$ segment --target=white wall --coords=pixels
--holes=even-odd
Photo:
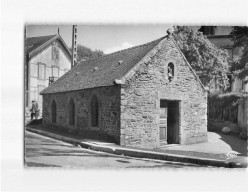
[[[39,93],[41,89],[48,87],[49,83],[49,77],[54,76],[52,73],[52,69],[54,69],[54,73],[57,69],[58,71],[58,77],[60,77],[68,71],[71,67],[71,61],[70,57],[60,42],[56,40],[54,43],[58,45],[59,51],[59,60],[53,60],[52,57],[52,45],[49,46],[41,52],[29,60],[29,69],[30,73],[29,78],[29,104],[30,106],[32,100],[34,99],[38,101],[40,109],[42,108],[42,97]],[[44,72],[44,77],[43,79],[39,78],[39,63],[45,64],[44,68],[45,74]]]

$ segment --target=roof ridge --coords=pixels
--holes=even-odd
[[[50,40],[54,40],[60,37],[60,35],[58,34],[54,34],[56,35],[47,36],[47,37],[51,37],[49,39],[44,42],[36,48],[29,53],[28,55],[30,56],[45,45],[50,42],[52,41]]]
[[[140,45],[135,46],[121,50],[108,54],[101,56],[97,58],[91,59],[86,61],[82,61],[82,63],[87,62],[89,62],[100,59],[113,55],[120,53],[124,51],[126,51],[131,50],[136,48],[141,47],[152,44],[153,43],[161,39],[163,39],[168,35],[164,36],[150,42],[145,43]],[[79,65],[79,64],[80,63],[76,64]]]

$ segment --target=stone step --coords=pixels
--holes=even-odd
[[[160,141],[160,147],[163,147],[168,145],[167,142],[168,141]]]

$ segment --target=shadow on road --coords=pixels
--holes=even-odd
[[[126,163],[131,163],[129,161],[121,160],[116,160],[117,162]]]
[[[32,167],[60,167],[62,166],[53,165],[49,165],[41,163],[29,162],[24,163],[27,165],[25,166]]]
[[[240,155],[245,156],[247,156],[247,141],[245,140],[240,139],[238,134],[234,134],[234,133],[227,135],[217,132],[214,133],[217,133],[221,138],[219,139],[223,141],[227,144],[233,149],[231,150],[241,153]]]

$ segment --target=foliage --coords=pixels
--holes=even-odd
[[[240,102],[244,100],[245,97],[248,97],[248,94],[246,94],[238,92],[230,92],[232,93],[218,94],[219,93],[212,94],[208,96],[209,114],[209,119],[213,120],[224,121],[228,121],[233,123],[237,123],[238,121],[238,106]]]
[[[100,57],[104,55],[103,51],[99,50],[96,50],[94,51],[89,48],[79,44],[77,46],[77,53],[78,61],[85,60],[85,61],[93,59]]]
[[[207,39],[202,33],[188,27],[184,26],[175,26],[173,35],[175,40],[184,54],[186,58],[196,72],[200,72],[201,76],[205,76],[207,78],[207,82],[210,83],[213,79],[216,80],[216,84],[220,87],[224,89],[228,87],[228,80],[226,74],[228,70],[228,53],[224,50],[218,48]]]
[[[248,77],[248,27],[246,26],[234,26],[232,30],[231,35],[233,35],[234,46],[237,47],[243,47],[243,50],[241,58],[234,62],[234,63],[231,70],[237,73],[237,75],[240,79],[244,79],[247,75]],[[245,81],[248,82],[248,80]]]
[[[241,101],[245,98],[248,97],[248,94],[243,93],[239,92],[231,92],[229,93],[220,93],[222,94],[216,93],[212,94],[209,96],[209,100],[210,104],[212,102],[217,107],[221,105],[222,106],[235,106]]]

